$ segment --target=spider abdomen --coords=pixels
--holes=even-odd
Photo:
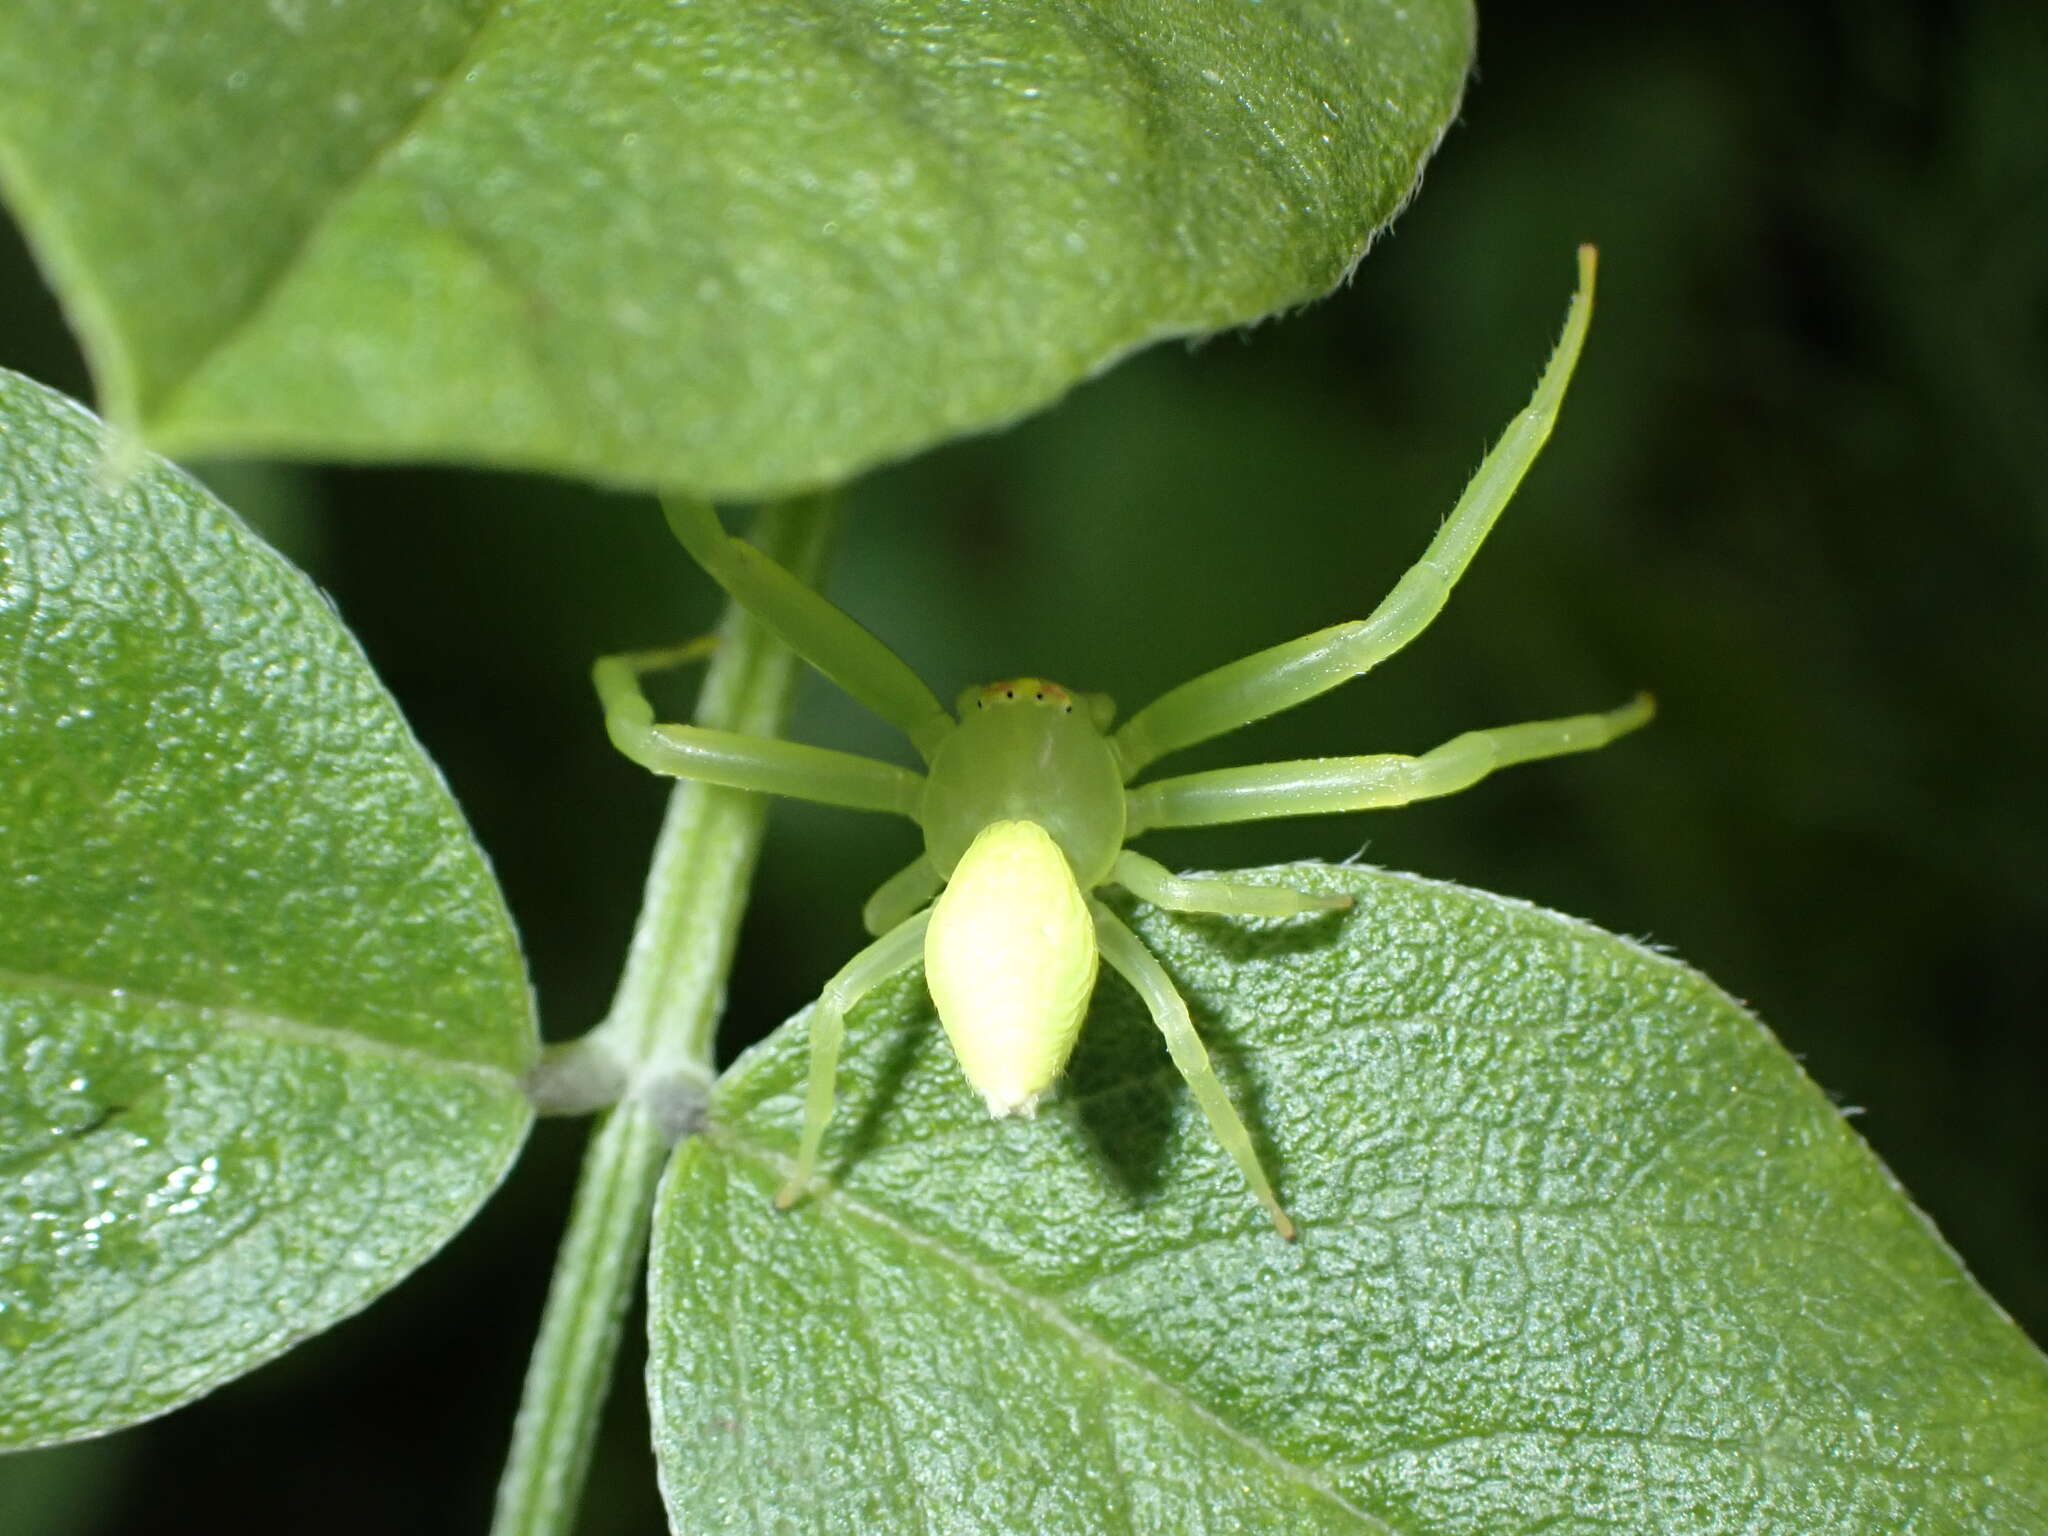
[[[995,1116],[1030,1115],[1062,1071],[1072,1051],[1096,978],[1099,959],[1093,919],[1066,856],[1044,828],[1029,820],[1000,820],[985,826],[959,860],[932,911],[924,943],[927,983],[945,1031],[970,1083]]]

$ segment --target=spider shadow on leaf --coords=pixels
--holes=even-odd
[[[1048,1118],[1071,1112],[1097,1172],[1133,1206],[1147,1205],[1164,1185],[1172,1147],[1194,1109],[1159,1030],[1133,989],[1119,977],[1107,973],[1099,980],[1091,1013],[1061,1085],[1041,1111]],[[885,1038],[868,1046],[877,1064],[866,1084],[848,1099],[854,1118],[832,1160],[831,1183],[835,1186],[883,1146],[888,1127],[920,1123],[921,1117],[902,1114],[904,1098],[919,1096],[912,1077],[929,1063],[951,1091],[971,1100],[972,1088],[956,1072],[920,977],[912,972],[878,995],[875,1011],[891,1018]],[[1319,914],[1306,919],[1253,924],[1226,917],[1178,917],[1234,961],[1326,945],[1341,914]],[[1257,1051],[1241,1044],[1235,1030],[1205,1008],[1196,1019],[1217,1070],[1245,1109],[1251,1134],[1262,1155],[1271,1155],[1274,1144],[1262,1129],[1262,1094],[1244,1059]],[[906,1017],[894,989],[913,986],[920,997]],[[997,1127],[973,1106],[971,1124]],[[1117,903],[1127,912],[1139,904],[1126,900]]]
[[[877,990],[875,1010],[900,1021],[903,1013],[894,1005],[898,988],[915,987],[919,1002],[907,1021],[891,1023],[887,1043],[876,1047],[881,1055],[871,1083],[858,1097],[858,1111],[836,1157],[829,1177],[834,1187],[880,1145],[885,1126],[904,1123],[892,1115],[910,1078],[926,1055],[944,1043],[938,1021],[920,977],[902,978],[892,987]]]
[[[1108,1181],[1134,1203],[1143,1203],[1162,1183],[1168,1150],[1177,1132],[1176,1092],[1185,1093],[1158,1032],[1133,990],[1112,975],[1101,980],[1091,1015],[1062,1085],[1043,1108],[1048,1119],[1072,1111],[1095,1165]],[[891,1024],[886,1041],[869,1047],[879,1058],[871,1079],[859,1092],[853,1122],[833,1157],[829,1181],[835,1187],[883,1145],[887,1128],[920,1121],[901,1112],[904,1097],[918,1093],[910,1079],[935,1055],[946,1058],[932,1067],[967,1104],[974,1091],[952,1066],[935,1009],[926,1001],[907,1021]],[[1227,1075],[1238,1081],[1236,1047],[1227,1038],[1210,1038]],[[996,1135],[1001,1122],[983,1118],[978,1104],[972,1106],[970,1124]]]
[[[1098,983],[1094,1005],[1069,1066],[1058,1103],[1070,1104],[1104,1174],[1136,1205],[1146,1205],[1163,1185],[1171,1149],[1188,1114],[1197,1115],[1188,1086],[1173,1065],[1166,1042],[1133,989],[1119,977],[1105,975]],[[1328,911],[1284,919],[1255,920],[1211,914],[1177,914],[1167,920],[1194,933],[1231,963],[1312,951],[1330,946],[1348,914]],[[1158,956],[1192,1007],[1197,1028],[1218,1073],[1242,1111],[1250,1137],[1262,1160],[1284,1173],[1285,1165],[1265,1128],[1264,1097],[1258,1074],[1246,1066],[1257,1054],[1257,1043],[1241,1040],[1239,1027],[1199,1001],[1203,991],[1163,954]],[[1109,902],[1127,920],[1143,904],[1119,895]]]

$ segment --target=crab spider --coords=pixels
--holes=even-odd
[[[1596,748],[1647,722],[1653,707],[1645,695],[1614,711],[1467,732],[1423,754],[1314,758],[1132,782],[1159,758],[1303,702],[1379,664],[1431,624],[1547,438],[1588,329],[1596,260],[1590,245],[1578,251],[1579,281],[1560,339],[1529,403],[1489,453],[1427,549],[1368,618],[1340,624],[1234,661],[1171,690],[1114,729],[1112,701],[1029,677],[966,690],[951,714],[906,664],[849,616],[723,527],[708,504],[675,498],[664,505],[673,532],[713,579],[821,673],[910,737],[926,771],[816,747],[656,721],[639,681],[643,673],[699,655],[701,647],[605,658],[595,669],[611,739],[626,756],[659,774],[911,818],[924,833],[924,853],[873,893],[862,915],[874,940],[827,983],[811,1016],[807,1106],[796,1162],[775,1203],[787,1209],[810,1185],[831,1108],[846,1013],[874,986],[921,957],[939,1017],[967,1078],[994,1116],[1032,1114],[1068,1061],[1103,959],[1138,991],[1213,1132],[1285,1238],[1295,1233],[1166,970],[1093,891],[1112,884],[1173,912],[1284,916],[1342,908],[1350,899],[1225,879],[1179,877],[1124,844],[1155,829],[1378,808],[1459,791],[1504,765]]]

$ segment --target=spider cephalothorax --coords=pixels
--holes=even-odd
[[[606,658],[596,671],[613,741],[631,758],[660,773],[910,817],[923,830],[924,852],[871,896],[862,915],[875,939],[827,984],[811,1017],[812,1058],[803,1139],[777,1204],[790,1206],[809,1185],[828,1118],[846,1010],[877,983],[920,958],[942,1023],[969,1080],[994,1115],[1033,1114],[1070,1057],[1102,960],[1125,977],[1147,1005],[1210,1125],[1284,1236],[1294,1231],[1168,975],[1127,926],[1090,893],[1113,884],[1168,910],[1274,917],[1333,909],[1350,900],[1243,881],[1179,877],[1124,845],[1146,830],[1390,806],[1458,791],[1505,764],[1599,747],[1650,718],[1647,696],[1611,712],[1468,732],[1418,757],[1393,754],[1306,759],[1135,782],[1156,759],[1297,704],[1366,671],[1413,639],[1433,620],[1546,439],[1587,331],[1594,274],[1593,250],[1580,248],[1580,283],[1561,338],[1530,402],[1487,456],[1430,546],[1368,618],[1333,626],[1218,668],[1172,690],[1116,728],[1110,700],[1029,677],[966,690],[951,714],[905,664],[856,622],[723,527],[706,504],[673,499],[665,508],[673,530],[715,580],[819,670],[906,733],[927,765],[923,773],[848,754],[654,721],[638,675],[695,651]]]

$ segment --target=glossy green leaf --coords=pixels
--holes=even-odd
[[[1399,206],[1455,109],[1472,49],[1470,0],[1116,0],[1112,3],[782,0],[358,0],[167,0],[154,4],[13,0],[0,10],[0,180],[85,337],[112,413],[169,450],[462,458],[749,496],[844,478],[871,462],[1017,417],[1138,345],[1249,321],[1327,291]]]
[[[1567,918],[1491,895],[1374,870],[1302,867],[1286,877],[1359,895],[1349,915],[1281,923],[1140,914],[1139,930],[1173,970],[1257,1128],[1302,1237],[1284,1244],[1211,1139],[1130,992],[1106,978],[1065,1091],[1034,1121],[990,1122],[961,1082],[913,974],[854,1016],[829,1157],[839,1184],[783,1218],[769,1207],[796,1140],[806,1047],[799,1019],[734,1066],[708,1132],[678,1153],[656,1221],[650,1385],[664,1486],[677,1529],[734,1531],[1358,1532],[1421,1536],[1891,1536],[2032,1536],[2048,1519],[2048,1363],[1980,1291],[1832,1105],[1749,1013],[1681,963]]]
[[[488,866],[443,785],[324,597],[185,475],[151,461],[116,489],[100,425],[68,400],[0,373],[0,1150],[0,1445],[38,1444],[106,1430],[174,1407],[357,1309],[417,1266],[456,1231],[501,1178],[530,1121],[518,1080],[536,1050],[531,1001],[515,936]]]

